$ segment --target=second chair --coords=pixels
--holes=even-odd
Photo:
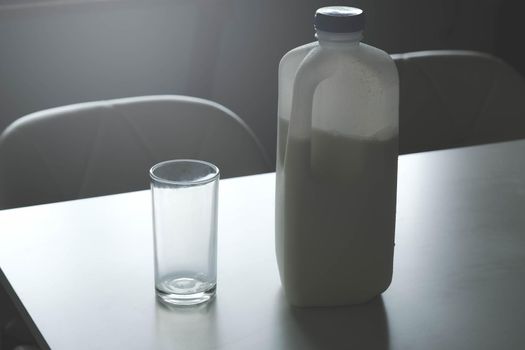
[[[511,140],[525,137],[525,81],[514,69],[500,59],[487,54],[472,51],[440,50],[416,52],[392,55],[398,68],[400,81],[400,153],[409,153]]]

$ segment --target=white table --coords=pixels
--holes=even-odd
[[[274,174],[269,174],[221,181],[220,196],[218,297],[212,304],[193,309],[168,310],[155,302],[153,284],[153,259],[150,194],[146,191],[4,211],[0,212],[0,267],[27,312],[26,317],[43,346],[58,350],[66,349],[344,349],[517,349],[525,347],[525,167],[525,142],[506,143],[404,156],[400,157],[398,211],[393,284],[380,298],[363,306],[320,309],[294,309],[288,306],[281,290],[274,255]]]

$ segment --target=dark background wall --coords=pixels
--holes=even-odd
[[[272,156],[275,151],[277,90],[277,66],[282,55],[290,49],[313,40],[312,16],[316,8],[335,3],[318,0],[122,0],[71,2],[80,0],[63,0],[61,4],[47,3],[43,0],[0,0],[0,130],[17,118],[34,111],[71,103],[130,96],[156,94],[184,94],[212,99],[234,110],[252,127]],[[365,41],[390,53],[432,49],[471,49],[492,53],[505,59],[524,74],[525,66],[522,17],[524,6],[520,1],[489,0],[357,0],[337,2],[364,8],[368,15]]]

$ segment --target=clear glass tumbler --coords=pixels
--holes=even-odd
[[[197,160],[172,160],[157,164],[151,168],[150,172],[153,206],[154,241],[155,255],[155,286],[157,295],[160,300],[171,305],[196,305],[207,301],[215,296],[217,269],[217,222],[219,169],[213,164]]]

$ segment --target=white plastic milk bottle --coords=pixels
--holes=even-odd
[[[363,36],[364,14],[360,9],[348,7],[327,7],[317,10],[314,19],[317,41],[291,50],[282,58],[279,68],[279,87],[276,216],[276,253],[281,281],[288,301],[295,306],[323,306],[356,304],[366,302],[386,290],[392,279],[397,177],[399,84],[395,64],[387,53],[360,42]]]

